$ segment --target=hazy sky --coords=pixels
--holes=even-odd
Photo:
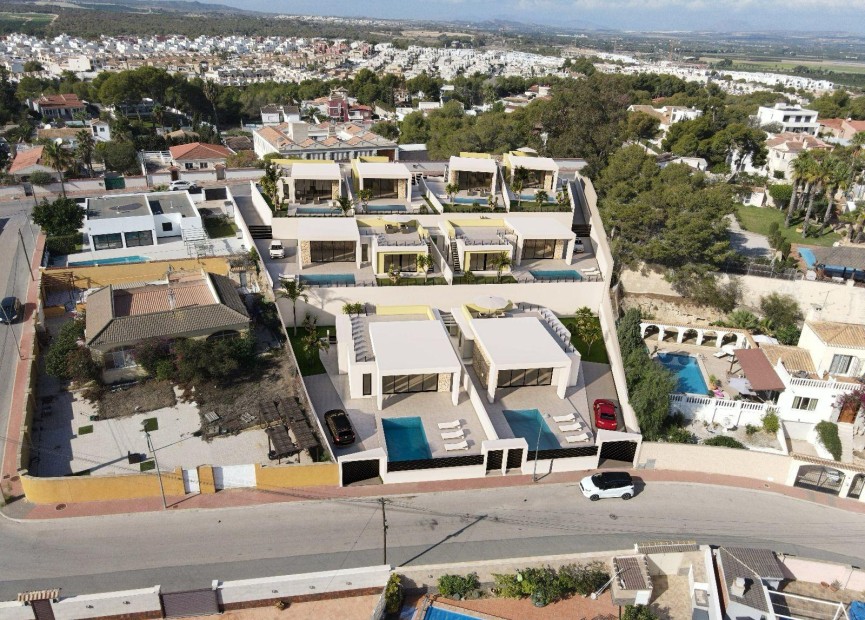
[[[212,0],[237,7],[271,12],[392,18],[414,18],[444,20],[459,19],[479,20],[500,18],[509,20],[576,27],[599,27],[636,30],[808,30],[865,32],[865,0],[334,0],[327,2],[320,0]]]

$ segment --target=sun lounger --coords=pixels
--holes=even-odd
[[[447,440],[462,439],[464,436],[464,432],[460,428],[460,430],[445,432],[441,432],[441,436],[443,440]]]
[[[583,434],[571,436],[567,436],[566,439],[568,443],[586,442],[590,440],[590,435],[587,433],[583,433]]]
[[[593,274],[600,273],[600,270],[597,268],[584,268],[580,269],[581,272],[588,275]]]
[[[446,451],[451,451],[468,450],[469,446],[467,441],[463,441],[458,443],[444,444]]]
[[[582,423],[578,422],[565,426],[559,426],[559,430],[563,432],[580,431],[583,427]]]
[[[713,354],[713,356],[720,359],[728,355],[728,352],[721,350],[719,350],[719,351]]]
[[[553,416],[553,420],[557,423],[563,423],[575,421],[575,417],[573,413],[565,415],[559,416]]]
[[[456,429],[461,427],[461,420],[454,420],[456,421],[448,422],[438,423],[438,429],[443,430]]]

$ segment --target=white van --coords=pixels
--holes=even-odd
[[[269,254],[271,259],[281,259],[285,257],[285,249],[280,240],[274,239],[270,242],[269,250]]]

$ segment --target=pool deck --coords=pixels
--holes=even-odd
[[[733,374],[730,374],[731,368],[731,360],[729,356],[720,359],[713,356],[718,350],[714,345],[714,339],[711,346],[703,345],[698,346],[694,344],[670,342],[668,341],[658,342],[655,335],[645,340],[646,345],[651,354],[656,350],[661,352],[695,356],[706,384],[710,385],[709,376],[713,375],[720,380],[722,388],[728,398],[733,398],[740,393],[729,386],[729,379],[741,372],[740,366],[735,361],[732,365]]]

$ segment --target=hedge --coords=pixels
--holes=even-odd
[[[828,421],[821,421],[816,426],[818,437],[821,443],[832,455],[835,461],[840,461],[842,454],[842,446],[838,432],[838,428],[836,424]]]
[[[704,445],[724,447],[738,449],[745,449],[745,446],[737,440],[729,436],[719,435],[706,440],[703,443]]]
[[[48,237],[46,240],[46,249],[53,255],[66,255],[74,253],[82,241],[82,236],[79,232],[74,234]]]

